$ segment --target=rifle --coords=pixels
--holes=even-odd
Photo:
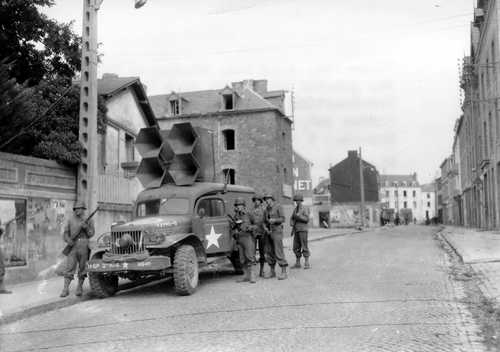
[[[72,249],[74,245],[75,244],[67,244],[63,250],[62,253],[63,255],[68,256]],[[83,223],[88,224],[89,221],[95,214],[99,209],[99,207],[97,207],[86,219]],[[74,236],[71,239],[72,241],[79,236],[82,231],[82,228],[80,228],[79,232]]]
[[[229,214],[227,214],[227,215],[230,220],[232,226],[231,227],[232,230],[236,229],[240,229],[239,228],[242,223],[242,220],[237,219],[231,215]]]

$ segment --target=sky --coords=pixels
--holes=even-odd
[[[99,13],[99,51],[102,55],[99,73],[115,73],[121,76],[139,76],[151,95],[180,91],[219,89],[232,82],[248,79],[267,79],[270,90],[293,90],[295,99],[293,141],[294,149],[314,163],[312,173],[314,185],[322,177],[328,177],[328,168],[347,157],[347,151],[362,148],[363,159],[375,165],[381,174],[408,174],[417,172],[420,183],[431,182],[437,175],[441,162],[451,154],[454,123],[460,116],[459,62],[470,50],[470,24],[473,12],[473,0],[308,0],[188,0],[184,1],[150,0],[140,9],[134,9],[134,0],[104,0]],[[74,21],[73,29],[81,34],[83,0],[56,0],[56,6],[43,11],[60,22]]]

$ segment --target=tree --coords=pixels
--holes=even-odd
[[[49,7],[54,4],[54,0],[0,0],[0,61],[5,60],[10,63],[10,77],[16,78],[17,82],[25,83],[29,86],[37,85],[43,78],[47,80],[57,76],[71,79],[80,68],[80,39],[71,29],[72,23],[62,24],[50,19],[38,10],[42,7]]]

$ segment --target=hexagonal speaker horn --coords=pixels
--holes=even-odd
[[[140,155],[144,158],[150,157],[161,154],[162,151],[160,149],[162,145],[164,140],[160,133],[160,130],[156,127],[149,127],[147,128],[143,128],[140,130],[135,142],[135,146],[137,149]],[[168,153],[168,150],[163,151],[162,159],[167,161],[169,155],[163,153]]]
[[[193,153],[194,148],[198,141],[198,136],[191,123],[187,122],[188,123],[182,123],[174,124],[171,129],[166,138],[166,140],[169,144],[176,155],[183,154],[188,154]]]
[[[158,157],[150,157],[148,158],[143,158],[140,163],[136,173],[136,176],[145,188],[158,188],[164,183],[167,176],[167,172],[164,165],[162,165]]]
[[[167,175],[165,178],[173,180],[176,185],[182,186],[189,185],[193,184],[198,176],[199,170],[200,172],[199,164],[195,158],[192,154],[182,154],[180,155],[176,155],[169,164],[166,171]]]

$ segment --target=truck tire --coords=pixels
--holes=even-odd
[[[199,273],[198,262],[195,250],[191,245],[181,245],[176,251],[174,257],[173,269],[174,287],[178,295],[191,295],[197,288],[199,280]]]
[[[243,267],[240,261],[239,256],[239,251],[237,250],[232,252],[230,257],[229,258],[230,261],[234,268],[236,274],[240,275],[243,274]]]
[[[99,298],[105,298],[113,296],[118,290],[118,276],[116,275],[99,273],[95,272],[88,273],[89,278],[89,282],[91,290],[94,295]],[[102,253],[98,253],[91,259],[98,259],[102,258]]]

